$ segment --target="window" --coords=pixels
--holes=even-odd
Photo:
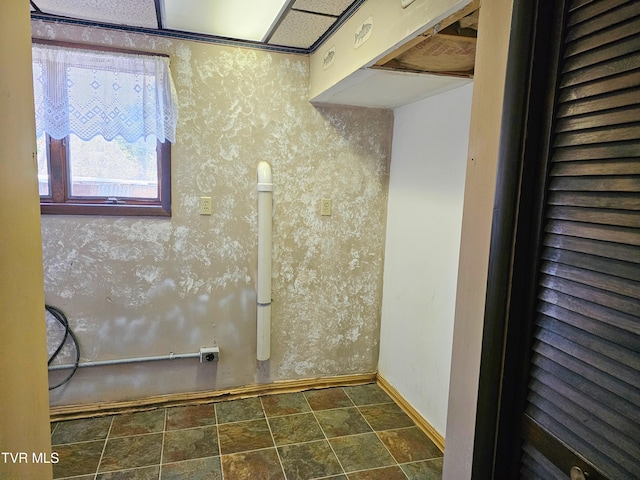
[[[38,178],[42,213],[118,215],[170,215],[170,142],[174,142],[177,116],[177,104],[175,90],[171,80],[168,57],[115,50],[97,50],[50,43],[33,43],[33,62],[38,158]]]

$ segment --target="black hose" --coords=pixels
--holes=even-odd
[[[77,338],[72,330],[70,329],[68,319],[62,311],[55,307],[49,305],[45,305],[45,309],[64,327],[65,331],[64,337],[53,354],[49,357],[48,366],[54,360],[62,349],[68,338],[71,337],[75,347],[76,353],[76,357],[73,370],[63,381],[54,386],[50,386],[48,390],[52,390],[61,386],[68,382],[76,372],[79,366],[80,352],[79,344]]]

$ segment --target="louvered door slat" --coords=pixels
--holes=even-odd
[[[530,390],[551,403],[560,411],[570,417],[572,422],[580,423],[596,438],[606,438],[617,447],[621,455],[633,458],[638,449],[635,440],[639,433],[637,428],[630,428],[630,423],[623,417],[612,414],[605,408],[598,408],[599,403],[595,401],[589,402],[588,398],[580,395],[572,395],[573,391],[560,382],[554,382],[553,377],[548,376],[542,378],[547,381],[548,385],[536,379],[531,381]],[[556,395],[557,389],[562,389],[565,395]]]
[[[622,296],[637,298],[640,296],[640,284],[636,282],[592,270],[589,270],[552,261],[547,261],[542,264],[540,271],[547,275],[571,281],[583,285],[596,288]]]
[[[598,112],[635,105],[640,103],[640,98],[635,91],[617,91],[613,93],[602,93],[594,98],[592,93],[578,99],[567,100],[558,107],[557,117],[562,118]],[[577,89],[570,89],[569,92],[575,92]],[[640,75],[638,75],[638,81],[640,81]],[[591,84],[592,89],[594,84]]]
[[[558,104],[562,105],[564,103],[597,96],[621,91],[625,89],[637,87],[640,76],[640,71],[633,70],[613,77],[606,77],[596,81],[559,90]]]
[[[555,127],[558,132],[566,132],[596,128],[602,125],[616,125],[636,122],[640,122],[640,107],[617,109],[594,114],[586,113],[582,115],[570,117],[560,120]]]
[[[558,220],[567,220],[577,222],[625,227],[640,228],[640,212],[617,210],[610,210],[591,208],[590,209],[570,206],[551,206],[548,211],[547,218]]]
[[[636,282],[640,282],[640,267],[626,262],[622,262],[591,255],[564,250],[551,248],[545,248],[542,253],[542,259],[562,265],[566,265],[626,279]]]
[[[569,15],[568,21],[568,25],[572,26],[585,21],[590,20],[624,4],[626,0],[597,0],[583,6],[583,8],[576,10]]]
[[[571,296],[580,301],[594,303],[629,315],[634,317],[640,315],[640,306],[636,300],[625,296],[587,286],[583,284],[560,278],[547,275],[542,275],[539,286]]]
[[[605,225],[594,225],[586,223],[573,222],[569,222],[562,220],[550,220],[547,224],[545,231],[548,233],[552,233],[596,240],[601,240],[607,242],[612,242],[636,246],[640,246],[640,233],[630,228],[616,227]]]
[[[630,338],[628,331],[596,320],[552,304],[545,302],[541,302],[538,307],[539,313],[555,319],[561,322],[580,328],[589,333],[620,345],[635,353],[640,354],[640,346]]]
[[[604,79],[611,76],[633,71],[640,68],[640,53],[635,53],[613,59],[606,62],[599,63],[593,66],[575,71],[569,72],[563,76],[561,87],[566,88],[593,81]]]
[[[595,50],[591,50],[581,54],[576,55],[567,59],[564,66],[564,72],[573,72],[582,69],[594,66],[598,64],[603,63],[613,55],[618,56],[623,56],[627,54],[631,54],[637,50],[640,42],[637,37],[632,36],[621,43],[615,43],[603,46]]]
[[[559,378],[544,370],[537,368],[532,371],[532,377],[531,388],[540,395],[556,399],[561,397],[571,402],[566,404],[567,409],[586,409],[583,415],[595,417],[597,422],[603,422],[621,433],[619,441],[624,442],[626,451],[634,454],[637,449],[636,438],[640,438],[640,426],[635,422],[601,402],[605,397],[589,395],[564,382]],[[554,395],[559,390],[563,392],[562,396]]]
[[[569,235],[570,236],[618,243],[636,246],[640,246],[640,232],[633,229],[614,226],[587,224],[589,223],[572,222],[561,220],[550,220],[547,224],[545,231],[549,233]]]
[[[640,15],[640,5],[636,2],[631,1],[620,7],[593,18],[589,20],[576,25],[568,31],[566,39],[567,43],[571,42],[605,29],[610,28],[615,25],[623,22],[630,18]]]
[[[601,256],[606,259],[606,258],[637,263],[640,256],[638,255],[639,247],[632,246],[600,241],[592,239],[588,239],[564,236],[551,234],[546,236],[543,241],[543,246],[554,247],[584,253],[592,254]]]
[[[640,186],[640,178],[628,176],[620,177],[609,177],[558,177],[552,178],[549,185],[549,189],[553,191],[570,191],[575,192],[586,191],[615,192],[613,191],[624,192],[636,192]]]
[[[640,29],[640,17],[635,17],[629,19],[625,22],[601,32],[589,36],[581,40],[575,41],[568,45],[564,53],[566,58],[583,52],[601,47],[636,34]]]
[[[618,142],[614,144],[602,145],[584,145],[572,147],[558,148],[552,152],[552,161],[555,162],[580,160],[603,159],[609,159],[631,157],[640,157],[640,144],[636,141],[629,141],[627,142]],[[640,82],[640,75],[638,79]]]
[[[613,142],[629,140],[633,140],[640,137],[640,125],[632,124],[629,125],[625,124],[592,129],[584,131],[581,130],[569,132],[564,132],[557,135],[554,143],[554,147],[578,146],[608,142]],[[637,58],[640,62],[640,53]]]
[[[549,174],[554,177],[571,176],[602,176],[607,175],[611,176],[620,175],[640,175],[640,162],[634,159],[616,159],[612,160],[597,160],[583,161],[563,162],[555,164]],[[640,201],[636,199],[636,205],[640,205]],[[635,196],[630,196],[630,198],[635,198]]]
[[[623,348],[605,338],[594,335],[581,327],[577,327],[559,321],[551,317],[540,315],[538,324],[541,328],[554,334],[563,339],[571,339],[572,342],[589,351],[604,356],[613,361],[609,364],[618,369],[614,362],[619,362],[621,369],[627,371],[631,382],[640,383],[640,374],[638,374],[640,357],[632,350]]]
[[[624,383],[633,389],[638,383],[638,377],[633,370],[610,359],[605,356],[584,347],[573,341],[567,339],[548,330],[540,329],[535,333],[535,338],[541,342],[552,347],[569,356],[584,363],[588,368],[597,370],[606,374],[612,378]]]
[[[592,3],[597,0],[572,0],[568,2],[568,6],[567,10],[568,12],[572,12],[576,10]]]
[[[532,363],[541,370],[560,379],[562,382],[594,400],[599,402],[638,425],[640,421],[640,415],[632,403],[632,399],[625,396],[628,392],[634,392],[629,386],[621,386],[606,375],[596,370],[588,370],[584,364],[548,346],[541,344]],[[609,389],[612,385],[616,391]],[[533,372],[537,371],[534,367]]]
[[[583,301],[582,299],[555,290],[543,288],[540,292],[539,297],[540,300],[560,307],[599,321],[620,329],[624,330],[630,334],[636,335],[640,335],[640,326],[637,321],[636,317],[607,307],[596,303]],[[632,340],[637,342],[637,338]]]
[[[578,206],[591,208],[614,209],[622,209],[640,211],[640,199],[632,193],[590,192],[574,191],[570,192],[562,191],[554,191],[549,193],[548,202],[549,205],[557,205]]]

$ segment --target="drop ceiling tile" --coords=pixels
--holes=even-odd
[[[310,48],[331,26],[335,22],[335,18],[290,10],[287,14],[269,41],[270,44],[301,48]]]
[[[353,2],[353,0],[298,0],[294,3],[293,8],[303,10],[326,14],[338,16],[342,14]]]
[[[165,28],[202,33],[216,36],[255,41],[262,41],[280,13],[286,0],[189,0],[164,0]]]
[[[135,1],[127,0],[38,0],[37,5],[43,13],[51,14],[92,21],[149,28],[158,28],[154,0],[139,0]]]

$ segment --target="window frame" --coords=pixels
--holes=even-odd
[[[69,136],[62,139],[54,139],[45,133],[46,157],[49,175],[49,195],[40,196],[41,214],[66,215],[146,216],[171,216],[171,144],[168,139],[163,142],[158,141],[156,146],[158,189],[158,199],[127,198],[111,200],[100,197],[71,196],[71,179],[69,173]],[[32,43],[107,52],[169,57],[169,55],[149,52],[66,42],[36,39],[32,39]]]

